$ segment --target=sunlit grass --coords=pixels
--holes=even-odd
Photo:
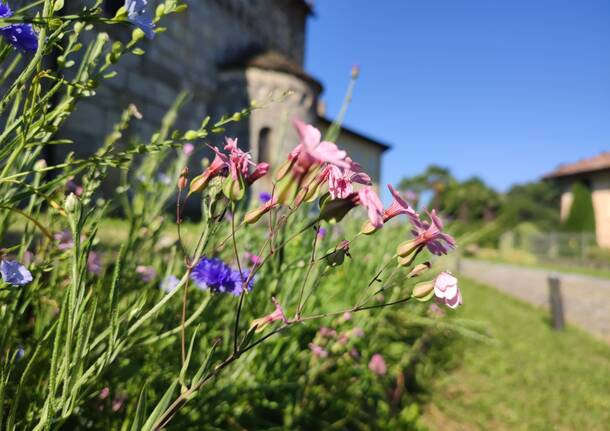
[[[487,323],[490,332],[499,342],[495,345],[465,341],[463,366],[435,382],[430,405],[427,411],[426,420],[431,429],[448,430],[605,430],[610,422],[610,392],[607,387],[610,380],[610,347],[575,328],[570,327],[563,333],[554,332],[548,324],[547,315],[539,309],[509,297],[491,288],[469,281],[462,281],[465,302],[459,317],[479,320]]]

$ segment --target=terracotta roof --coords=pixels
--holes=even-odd
[[[318,92],[322,92],[323,86],[319,81],[309,74],[298,64],[292,60],[276,51],[264,51],[259,53],[255,52],[247,52],[220,65],[221,70],[240,69],[251,67],[262,69],[282,72],[290,74],[300,78],[312,84],[317,88]]]
[[[392,148],[391,146],[376,139],[361,133],[345,126],[341,126],[341,132],[348,134],[360,139],[367,141],[376,146],[381,147],[382,153]],[[318,121],[326,126],[324,127],[330,127],[333,121],[328,118],[324,117],[319,117]]]
[[[543,178],[546,179],[558,178],[594,172],[602,170],[610,169],[610,152],[604,152],[596,156],[581,160],[574,163],[564,164],[560,165],[558,168],[544,176]]]

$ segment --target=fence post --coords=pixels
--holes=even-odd
[[[563,303],[560,286],[560,279],[559,274],[553,273],[548,275],[550,309],[551,313],[551,320],[553,329],[560,331],[564,329],[565,325]]]

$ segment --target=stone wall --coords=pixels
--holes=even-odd
[[[181,90],[187,91],[192,98],[180,115],[178,125],[182,128],[195,128],[206,115],[216,116],[227,112],[216,109],[217,104],[226,106],[219,90],[219,65],[227,59],[253,46],[276,50],[300,65],[303,63],[306,21],[308,10],[303,1],[293,0],[187,0],[188,8],[186,12],[168,17],[161,24],[167,28],[166,33],[158,34],[154,41],[144,41],[145,56],[125,56],[115,69],[119,73],[116,77],[105,82],[94,98],[81,101],[61,133],[76,140],[77,145],[54,155],[54,159],[62,159],[68,150],[75,150],[83,155],[92,153],[101,143],[119,117],[122,110],[132,102],[138,107],[144,118],[132,127],[132,133],[146,139],[156,131],[162,118]],[[131,29],[115,26],[107,28],[113,39],[128,40]],[[150,5],[151,11],[157,3],[153,0]]]

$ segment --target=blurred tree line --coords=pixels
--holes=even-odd
[[[560,225],[559,214],[559,206],[561,191],[557,185],[551,182],[531,182],[512,186],[506,193],[500,193],[476,176],[462,181],[456,179],[448,168],[431,165],[421,174],[403,179],[399,184],[399,190],[410,194],[415,206],[421,209],[425,207],[439,209],[446,218],[452,221],[451,229],[456,236],[479,230],[483,233],[475,241],[482,245],[495,246],[501,234],[525,222],[530,223],[540,230],[545,231],[557,230]]]

